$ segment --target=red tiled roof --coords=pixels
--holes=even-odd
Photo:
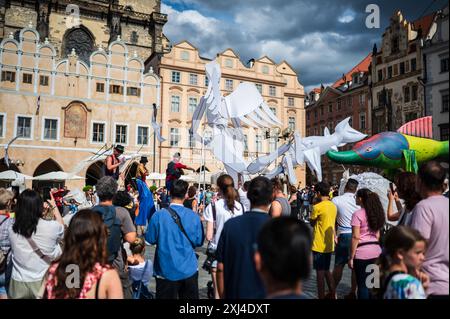
[[[369,66],[371,62],[372,57],[372,53],[371,53],[367,56],[358,64],[350,71],[346,74],[345,75],[345,82],[343,78],[341,78],[335,82],[331,87],[336,88],[340,86],[346,82],[352,80],[352,74],[356,72],[368,72]]]
[[[417,20],[413,22],[412,23],[414,30],[417,31],[421,28],[422,30],[422,36],[425,37],[428,33],[433,23],[434,18],[436,14],[436,12],[434,12]]]

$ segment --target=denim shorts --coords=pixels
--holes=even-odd
[[[313,251],[313,267],[315,270],[322,271],[329,271],[331,262],[331,259],[332,253],[322,253]]]
[[[347,233],[343,234],[340,234],[338,238],[338,242],[335,249],[335,266],[341,266],[347,264],[350,256],[350,252],[352,235],[351,233]]]

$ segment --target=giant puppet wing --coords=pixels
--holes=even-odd
[[[213,128],[213,137],[209,144],[211,150],[217,159],[224,163],[229,173],[246,173],[248,165],[243,156],[243,139],[241,128],[241,123],[253,128],[259,129],[277,126],[281,126],[281,123],[271,111],[254,85],[249,83],[241,83],[234,92],[225,97],[221,96],[220,87],[221,72],[219,64],[214,61],[206,64],[206,74],[209,80],[209,84],[206,94],[200,101],[199,105],[194,113],[190,133],[199,141],[204,142],[201,137],[197,132],[205,112],[208,125]],[[230,122],[233,128],[228,127]]]
[[[296,184],[295,166],[306,164],[317,176],[318,180],[322,181],[322,174],[320,157],[330,150],[336,150],[344,145],[362,140],[367,136],[355,130],[349,124],[350,117],[337,124],[333,135],[326,129],[323,136],[314,136],[302,138],[297,131],[291,140],[267,156],[259,157],[249,163],[243,158],[243,140],[242,125],[257,129],[265,129],[273,127],[281,127],[281,123],[264,101],[262,96],[252,83],[242,83],[230,94],[225,97],[221,95],[220,87],[221,73],[219,64],[214,61],[206,64],[206,75],[209,80],[207,91],[194,112],[190,133],[197,141],[209,146],[215,157],[223,163],[228,173],[233,176],[240,174],[259,174],[266,170],[278,157],[283,156],[279,165],[265,176],[274,176],[283,172],[288,175],[290,183]],[[205,114],[208,126],[213,130],[212,138],[206,142],[197,132]]]

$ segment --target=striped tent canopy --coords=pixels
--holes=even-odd
[[[428,116],[426,117],[420,118],[413,121],[407,123],[400,127],[397,132],[407,135],[419,137],[432,139],[433,137],[433,133],[432,116]]]

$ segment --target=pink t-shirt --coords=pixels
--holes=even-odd
[[[378,242],[378,232],[373,232],[369,230],[365,209],[356,210],[352,216],[351,226],[360,227],[360,237],[359,244],[369,242]],[[374,244],[372,245],[365,245],[357,248],[356,250],[355,259],[359,259],[366,260],[371,259],[378,258],[382,251],[379,245]]]
[[[425,255],[425,260],[423,264],[423,269],[430,277],[430,283],[427,292],[428,295],[449,295],[449,199],[440,195],[438,196],[432,196],[419,202],[412,211],[411,227],[418,230],[428,241],[427,249]]]

